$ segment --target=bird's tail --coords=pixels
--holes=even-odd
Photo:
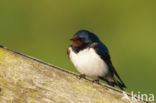
[[[115,87],[113,86],[118,86],[121,90],[125,90],[123,89],[126,88],[126,87],[124,83],[119,81],[112,77],[113,78],[106,78],[108,79],[104,78],[99,78],[107,82],[109,85]]]
[[[117,86],[121,89],[124,90],[122,89],[126,88],[125,84],[124,83],[119,81],[114,78],[113,84]]]

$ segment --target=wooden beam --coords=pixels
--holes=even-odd
[[[100,84],[92,83],[90,79],[78,79],[76,74],[50,64],[48,64],[42,61],[29,56],[27,56],[2,46],[0,46],[0,103],[136,103],[136,102],[130,99],[125,98],[124,94],[123,96],[123,91],[111,87],[105,84]],[[138,102],[137,103],[141,103],[143,102]]]

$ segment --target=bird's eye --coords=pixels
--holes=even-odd
[[[77,39],[74,40],[76,41],[81,41],[81,38],[77,38]]]
[[[85,41],[85,38],[81,38],[81,41]]]
[[[77,38],[76,41],[83,41],[83,38]]]

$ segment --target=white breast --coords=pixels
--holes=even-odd
[[[70,52],[69,56],[72,62],[77,69],[81,74],[85,74],[89,76],[105,76],[108,72],[108,67],[107,65],[100,57],[95,51],[93,48],[89,48],[82,50],[78,53],[75,53],[70,47],[69,50],[70,48]]]

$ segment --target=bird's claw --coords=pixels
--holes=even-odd
[[[98,79],[96,80],[91,81],[94,83],[100,84],[99,80]]]
[[[86,75],[84,74],[80,74],[78,77],[78,79],[85,78],[86,78]]]

